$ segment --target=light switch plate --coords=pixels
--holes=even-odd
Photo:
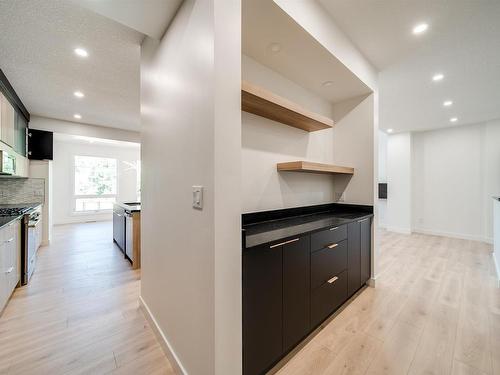
[[[192,186],[192,192],[193,200],[192,204],[193,208],[200,209],[204,208],[203,207],[203,186]]]

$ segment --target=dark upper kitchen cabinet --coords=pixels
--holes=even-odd
[[[295,241],[283,246],[283,341],[284,351],[288,351],[309,333],[310,325],[310,236],[304,236]]]
[[[371,219],[367,218],[360,221],[360,247],[361,257],[360,261],[361,265],[361,283],[363,284],[367,282],[370,278],[371,274]]]
[[[283,246],[271,248],[268,243],[245,251],[243,255],[243,266],[242,270],[243,286],[243,361],[244,375],[250,375],[259,374],[270,367],[283,353],[283,302],[282,298],[283,288]]]

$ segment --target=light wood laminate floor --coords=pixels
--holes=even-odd
[[[495,274],[490,245],[478,242],[417,234],[405,235],[379,231],[379,276],[376,282],[376,288],[367,288],[333,319],[277,373],[284,375],[394,374],[459,375],[500,375],[500,290],[496,286]]]
[[[490,246],[477,242],[422,235],[404,235],[381,231],[379,235],[380,249],[379,264],[380,270],[376,288],[367,288],[332,320],[279,371],[280,375],[369,374],[500,375],[500,290],[496,288]],[[133,270],[110,240],[112,228],[108,222],[54,227],[52,246],[40,248],[37,268],[29,287],[18,288],[0,319],[0,374],[174,374],[138,305],[140,273]]]
[[[140,271],[133,270],[112,241],[112,226],[110,222],[55,226],[51,246],[40,248],[36,270],[29,285],[16,290],[0,319],[0,374],[173,374],[173,370],[161,349],[138,304],[140,288]]]

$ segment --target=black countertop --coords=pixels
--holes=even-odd
[[[30,210],[38,207],[41,206],[41,203],[29,203],[27,204],[0,204],[0,208],[13,208],[24,207],[28,207],[31,209]],[[14,221],[19,219],[24,215],[16,215],[18,216],[14,216],[0,217],[0,229]]]
[[[141,204],[138,202],[132,202],[135,204],[124,203],[120,202],[115,204],[127,211],[132,213],[133,212],[140,212],[141,210]],[[131,201],[130,203],[132,203]]]
[[[339,204],[333,203],[331,204],[296,208],[262,212],[243,214],[242,218],[243,224],[243,239],[245,248],[249,248],[263,244],[286,239],[286,238],[346,224],[368,217],[373,216],[373,206]]]

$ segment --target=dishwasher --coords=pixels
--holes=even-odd
[[[134,259],[133,258],[134,254],[133,233],[133,217],[131,213],[125,211],[125,253],[128,259],[133,263]]]

